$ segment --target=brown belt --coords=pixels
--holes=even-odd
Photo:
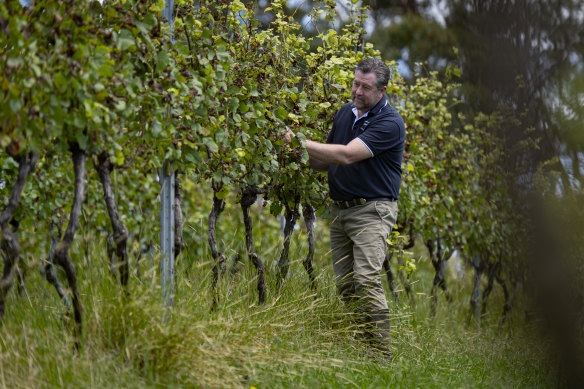
[[[333,201],[334,204],[338,207],[342,209],[345,209],[350,208],[354,206],[361,205],[365,204],[366,202],[377,201],[396,201],[396,199],[385,197],[381,197],[377,198],[366,199],[362,198],[357,198],[349,200],[343,201]]]

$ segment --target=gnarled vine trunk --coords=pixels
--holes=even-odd
[[[289,208],[286,204],[285,211],[284,243],[282,251],[277,265],[278,269],[278,277],[277,279],[278,285],[281,285],[285,278],[287,277],[289,269],[289,253],[290,241],[291,235],[294,229],[298,215],[298,210]]]
[[[498,261],[492,262],[487,263],[487,273],[488,281],[487,285],[483,291],[482,300],[482,312],[485,313],[486,311],[488,299],[494,285],[495,280],[500,284],[503,290],[505,301],[500,321],[500,326],[506,321],[506,317],[512,306],[512,297],[508,289],[507,284],[505,280],[502,276],[502,271],[501,256]]]
[[[129,276],[129,263],[127,250],[128,232],[127,228],[121,220],[117,207],[111,181],[111,173],[114,167],[109,158],[108,154],[104,151],[98,155],[95,166],[102,184],[104,198],[113,231],[113,243],[114,247],[112,255],[110,258],[112,265],[112,269],[117,269],[119,273],[119,279],[122,286],[127,287]],[[114,255],[117,259],[117,263],[114,265]]]
[[[226,266],[225,262],[226,258],[224,254],[218,250],[216,240],[216,226],[219,215],[223,212],[225,205],[225,200],[217,198],[217,193],[220,189],[213,183],[212,187],[214,191],[213,200],[213,206],[210,212],[208,222],[208,239],[212,255],[214,261],[212,282],[213,294],[213,302],[212,307],[213,309],[218,302],[217,284],[218,282],[219,276],[225,273]]]
[[[436,289],[437,287],[441,288],[448,302],[452,302],[452,298],[447,288],[445,276],[445,264],[446,260],[439,237],[436,237],[436,247],[434,247],[434,240],[429,239],[426,243],[433,266],[435,270],[435,274],[430,294],[432,299],[431,308],[431,316],[434,317],[436,313],[437,299]]]
[[[76,143],[71,145],[71,150],[73,162],[75,179],[74,197],[69,218],[69,222],[63,238],[53,249],[53,257],[54,263],[60,266],[64,269],[71,291],[72,303],[74,310],[74,317],[76,325],[76,331],[78,336],[75,346],[79,348],[80,337],[82,330],[82,306],[79,293],[77,286],[77,281],[75,268],[69,254],[70,248],[79,225],[79,219],[84,198],[85,180],[85,171],[87,155]]]
[[[50,227],[51,242],[50,245],[49,256],[46,262],[44,269],[44,275],[46,279],[50,284],[54,286],[57,292],[60,297],[65,303],[68,310],[71,309],[71,305],[69,299],[58,278],[54,268],[53,252],[53,248],[58,244],[61,238],[61,229],[58,225],[56,233],[54,231],[55,227],[55,223],[51,222]]]
[[[258,298],[259,304],[263,304],[265,301],[265,274],[263,262],[254,249],[253,236],[253,226],[250,214],[250,207],[254,204],[257,199],[257,197],[261,192],[257,187],[247,186],[242,190],[240,203],[243,215],[245,230],[246,247],[247,255],[254,265],[256,269],[258,278],[257,282]]]
[[[17,224],[10,222],[20,202],[21,195],[29,175],[33,171],[38,159],[38,154],[34,152],[29,153],[16,158],[19,165],[18,175],[12,188],[8,203],[0,216],[0,248],[4,262],[4,268],[2,278],[0,281],[0,323],[3,319],[5,310],[5,298],[13,282],[15,274],[18,268],[18,263],[20,259],[20,247],[15,233]]]
[[[303,260],[303,265],[308,274],[310,281],[312,290],[317,290],[317,285],[316,280],[312,263],[313,263],[313,259],[315,250],[315,239],[314,230],[316,217],[315,216],[315,209],[309,204],[305,204],[302,211],[307,231],[308,248],[308,252],[307,257]]]

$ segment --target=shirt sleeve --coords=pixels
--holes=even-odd
[[[405,132],[394,120],[383,120],[377,123],[373,123],[361,134],[357,137],[365,144],[372,154],[374,156],[386,151],[403,147]]]
[[[364,140],[359,137],[355,138],[362,142],[363,144],[368,150],[372,158],[373,156],[374,158],[374,154],[373,152],[370,148],[365,142]]]

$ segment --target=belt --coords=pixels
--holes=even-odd
[[[396,201],[396,199],[387,197],[378,197],[376,198],[371,198],[367,199],[363,198],[356,198],[351,200],[341,201],[334,201],[333,199],[333,204],[342,209],[345,209],[350,208],[354,206],[361,205],[365,204],[366,202],[377,201]]]

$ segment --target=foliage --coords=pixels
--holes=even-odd
[[[518,229],[522,228],[521,217],[512,208],[511,197],[507,191],[506,176],[499,164],[502,151],[502,143],[493,137],[491,129],[500,125],[501,119],[498,115],[478,115],[474,118],[468,118],[460,112],[457,116],[452,108],[460,104],[456,94],[458,86],[455,82],[440,82],[438,73],[434,71],[425,76],[416,74],[414,83],[403,87],[403,94],[405,102],[401,109],[408,131],[403,168],[403,179],[400,197],[398,226],[406,227],[413,223],[414,229],[424,240],[440,238],[444,246],[450,249],[459,248],[469,255],[481,252],[494,259],[502,255],[506,258],[516,258],[519,247],[517,236]]]
[[[338,31],[329,27],[339,17],[332,1],[316,2],[307,16],[318,28],[315,36],[306,36],[301,25],[287,14],[285,1],[272,1],[266,10],[272,17],[269,23],[259,23],[254,3],[237,1],[177,1],[173,29],[160,16],[165,2],[132,0],[95,2],[37,1],[27,8],[12,0],[0,4],[0,63],[6,64],[0,78],[0,167],[0,204],[4,207],[17,171],[17,157],[33,149],[42,155],[16,213],[25,264],[33,268],[48,255],[51,235],[60,235],[70,209],[73,185],[72,168],[67,153],[73,143],[90,154],[90,165],[103,152],[117,165],[112,175],[121,216],[135,238],[134,250],[141,252],[149,241],[156,240],[158,182],[156,173],[166,158],[174,171],[184,172],[187,245],[178,282],[177,314],[162,326],[157,319],[164,316],[152,268],[141,278],[133,278],[129,295],[121,296],[105,273],[102,245],[109,227],[96,173],[88,174],[81,230],[85,238],[74,250],[78,259],[84,243],[86,263],[80,264],[83,295],[88,303],[84,354],[53,374],[54,382],[86,383],[82,374],[93,377],[92,362],[103,357],[112,377],[98,377],[97,382],[112,379],[121,386],[167,383],[201,386],[240,386],[273,380],[275,387],[291,381],[303,387],[324,377],[336,386],[359,381],[366,385],[378,379],[369,377],[387,369],[371,361],[366,352],[346,339],[350,318],[344,317],[329,278],[317,298],[306,292],[298,272],[292,272],[292,282],[262,308],[251,304],[250,272],[222,281],[219,312],[209,313],[209,256],[202,219],[209,212],[210,194],[201,188],[212,184],[215,196],[234,204],[242,188],[258,187],[274,216],[308,203],[323,210],[328,199],[324,176],[308,170],[304,139],[324,141],[336,110],[348,100],[354,67],[362,58],[382,55],[362,38],[365,11],[352,0],[348,19]],[[499,115],[459,114],[460,86],[449,77],[461,74],[454,68],[417,74],[408,85],[396,71],[396,62],[388,62],[393,75],[387,93],[406,121],[407,133],[398,225],[401,231],[409,224],[426,240],[440,236],[449,248],[461,247],[468,253],[488,250],[490,260],[505,252],[507,272],[521,246],[514,240],[524,223],[515,213],[504,184],[508,177],[500,165],[502,142],[493,135],[504,121]],[[16,324],[30,313],[10,308],[7,336],[2,337],[3,359],[8,383],[28,385],[19,374],[30,369],[32,359],[41,358],[43,374],[62,363],[43,351],[54,346],[66,354],[67,344],[56,335],[62,323],[46,319],[58,316],[39,282],[29,291],[35,308],[35,321],[51,329],[48,343],[29,343],[27,332],[37,334],[37,329]],[[405,351],[398,363],[416,360],[415,369],[402,368],[402,377],[382,375],[384,381],[406,386],[433,384],[445,361],[437,357],[444,349],[416,318],[396,310],[398,344],[404,350],[427,349],[430,360],[418,360],[417,352]],[[231,212],[228,224],[218,227],[231,254],[244,251],[240,219]],[[472,373],[446,375],[442,384],[461,387],[476,384]],[[460,357],[470,350],[463,348],[451,353],[451,370],[471,363]],[[262,239],[264,255],[273,257],[280,240]],[[410,275],[425,264],[410,257],[404,270]],[[299,135],[289,146],[282,140],[287,126]],[[504,370],[477,382],[486,386],[497,383]],[[413,379],[413,372],[429,364],[427,376]],[[499,354],[492,352],[484,363],[497,366]],[[394,232],[392,245],[400,245],[405,238]],[[204,366],[202,375],[194,375],[192,366]],[[275,234],[255,226],[261,237]],[[270,265],[267,261],[268,284],[272,291]],[[537,380],[527,375],[517,378],[520,382]],[[310,375],[290,378],[295,370]],[[310,347],[297,342],[303,335]],[[341,384],[335,373],[346,373]],[[320,248],[320,257],[326,258],[326,248]],[[253,217],[267,221],[259,211]],[[326,235],[316,243],[326,245]],[[460,346],[457,334],[450,337]],[[334,358],[340,351],[343,363]]]
[[[354,66],[364,57],[381,56],[370,44],[362,45],[363,8],[351,6],[350,19],[339,32],[329,28],[313,37],[304,37],[300,24],[284,13],[285,1],[274,1],[268,7],[274,19],[266,26],[257,21],[252,3],[177,1],[173,29],[160,19],[164,2],[124,1],[86,2],[38,2],[24,9],[15,0],[0,5],[0,26],[5,32],[0,41],[0,61],[8,65],[1,79],[0,142],[5,151],[0,157],[5,185],[0,190],[7,195],[16,169],[15,156],[33,149],[42,153],[38,169],[26,190],[18,216],[22,236],[27,236],[28,256],[45,259],[52,226],[62,227],[68,214],[72,187],[71,167],[65,153],[73,142],[94,158],[104,152],[116,165],[113,177],[123,220],[138,239],[151,240],[156,236],[156,199],[159,189],[154,176],[165,158],[188,177],[184,188],[192,210],[200,199],[202,186],[211,183],[217,198],[234,200],[229,191],[236,193],[248,186],[259,188],[275,216],[308,203],[322,209],[326,205],[327,191],[323,175],[308,170],[304,139],[324,141],[335,111],[348,100]],[[405,84],[396,70],[396,63],[390,62],[392,77],[388,90],[393,105],[399,109],[408,127],[398,226],[412,225],[426,240],[440,235],[450,248],[463,247],[469,252],[495,246],[508,253],[517,224],[502,184],[505,175],[496,167],[499,145],[483,130],[499,125],[498,117],[453,115],[452,108],[458,104],[456,82],[440,80],[436,72],[416,75],[414,84]],[[86,231],[109,231],[95,174],[89,174],[83,227]],[[309,15],[315,22],[336,19],[334,2],[321,2]],[[287,126],[299,135],[289,146],[282,138]]]

